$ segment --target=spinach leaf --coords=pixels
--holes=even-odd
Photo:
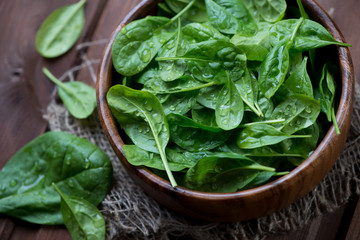
[[[233,34],[237,33],[243,35],[253,35],[257,30],[257,26],[255,21],[242,1],[232,0],[205,0],[208,17],[211,24],[212,25],[221,32],[227,34]]]
[[[182,60],[177,60],[175,61],[160,61],[159,64],[159,74],[160,78],[164,81],[172,81],[179,78],[180,77],[185,73],[186,67],[186,63]],[[176,57],[178,54],[179,50],[181,46],[182,39],[181,28],[181,23],[179,18],[178,21],[178,26],[177,33],[166,43],[165,43],[164,47],[160,48],[158,55],[160,57]]]
[[[182,59],[187,62],[188,69],[196,79],[206,82],[214,82],[220,84],[226,82],[227,76],[225,72],[228,71],[230,78],[235,81],[243,76],[246,65],[246,58],[242,51],[230,42],[221,40],[210,40],[202,42],[191,44],[187,52],[182,57],[170,58],[155,58],[159,61],[177,60]]]
[[[297,24],[291,27],[290,36],[281,41],[275,46],[272,48],[262,63],[260,68],[259,85],[260,89],[266,98],[271,98],[275,93],[281,85],[285,79],[289,66],[289,49],[292,45],[297,32],[303,21],[301,17],[296,23]]]
[[[198,94],[197,100],[200,104],[208,108],[215,110],[217,102],[218,101],[216,101],[221,89],[217,86],[213,86],[209,87],[200,89],[199,96]]]
[[[241,98],[253,112],[257,115],[262,117],[263,115],[264,114],[260,111],[262,110],[258,108],[257,102],[258,84],[258,83],[256,79],[254,80],[250,75],[247,69],[244,76],[239,80],[234,83],[241,97]]]
[[[160,155],[148,152],[140,148],[135,145],[124,145],[122,148],[127,160],[134,166],[144,166],[161,170],[166,170],[162,162]],[[196,163],[190,158],[186,158],[181,154],[169,148],[167,148],[166,154],[167,156],[169,167],[172,171],[180,171],[191,167]]]
[[[196,22],[206,22],[208,19],[206,12],[206,8],[203,0],[196,0],[189,10],[187,11],[183,14],[183,18]],[[190,3],[191,3],[191,0],[165,0],[165,3],[168,5],[170,9],[176,13],[182,12],[184,8]]]
[[[0,190],[0,212],[12,216],[22,219],[29,222],[40,224],[62,224],[63,221],[60,210],[60,198],[51,185],[54,181],[65,194],[81,197],[85,196],[88,201],[95,205],[99,204],[110,189],[112,176],[112,166],[107,156],[98,147],[84,139],[62,132],[47,132],[28,143],[12,157],[0,172]]]
[[[89,117],[93,112],[96,107],[96,93],[95,89],[81,82],[76,81],[68,82],[62,82],[55,77],[47,68],[43,68],[42,70],[45,75],[54,83],[58,86],[58,92],[59,96],[69,111],[72,116],[79,119],[83,119]]]
[[[142,71],[151,61],[163,45],[175,34],[171,20],[165,17],[152,16],[148,16],[145,18],[136,20],[123,27],[116,37],[112,49],[112,61],[116,71],[125,76],[132,76]]]
[[[219,94],[217,99],[217,103],[215,108],[215,112],[216,122],[218,126],[224,130],[231,130],[237,127],[241,123],[244,113],[244,107],[243,102],[239,93],[235,85],[231,79],[227,76],[228,81],[224,85]]]
[[[204,126],[184,117],[177,115],[173,114],[169,114],[167,117],[170,126],[171,138],[172,141],[179,146],[187,150],[192,152],[197,151],[206,151],[217,147],[224,143],[231,135],[231,131],[219,131],[214,127]],[[211,129],[213,131],[208,131]]]
[[[199,93],[199,91],[195,90],[191,91],[189,91],[171,94],[169,96],[162,104],[164,111],[165,115],[167,115],[171,113],[176,113],[182,115],[186,113],[196,104],[196,100]]]
[[[335,72],[336,67],[329,63],[328,63],[323,66],[321,78],[319,84],[319,93],[320,97],[321,111],[325,113],[329,122],[331,122],[332,121],[336,130],[337,134],[341,134],[336,120],[335,113],[334,105],[335,93],[336,84],[333,77],[333,73]]]
[[[229,38],[220,33],[219,31],[209,24],[202,23],[204,24],[196,23],[190,23],[185,26],[182,28],[183,38],[187,41],[185,42],[191,43],[200,42],[210,40],[218,40],[229,41]]]
[[[292,73],[286,81],[282,84],[278,90],[275,95],[278,100],[281,101],[285,100],[287,98],[292,95],[296,94],[300,94],[308,96],[312,98],[313,98],[313,89],[311,81],[306,69],[307,65],[307,57],[305,57],[302,63],[297,70]]]
[[[266,98],[270,99],[275,93],[281,85],[285,79],[288,70],[289,64],[289,52],[288,45],[284,44],[279,44],[270,50],[270,51],[261,65],[259,80],[259,88]]]
[[[135,128],[139,126],[140,127],[139,123],[145,124],[144,122],[148,125],[151,136],[143,146],[141,142],[136,143],[138,146],[146,150],[148,146],[148,142],[152,142],[155,149],[151,149],[149,150],[160,154],[162,160],[168,176],[173,187],[177,185],[173,176],[169,168],[165,153],[165,148],[168,143],[170,135],[168,126],[163,109],[158,99],[152,94],[148,92],[136,90],[120,85],[115,85],[110,88],[107,94],[107,100],[113,115],[120,125],[131,126],[131,125]],[[134,139],[138,136],[134,134],[128,137]],[[142,135],[140,131],[138,135]]]
[[[277,119],[282,118],[286,121],[275,126],[279,128],[285,133],[289,134],[293,134],[299,130],[306,128],[315,123],[318,116],[320,112],[320,105],[319,101],[307,96],[303,95],[292,95],[275,107],[270,119]]]
[[[302,52],[305,51],[333,44],[341,46],[352,46],[349,44],[340,42],[335,40],[331,34],[320,24],[314,21],[305,18],[294,38],[294,43],[291,49]],[[279,22],[273,25],[270,30],[270,41],[272,45],[276,45],[290,37],[291,33],[290,29],[292,29],[297,25],[298,21],[297,19],[288,19]]]
[[[191,75],[185,75],[175,80],[170,82],[166,82],[161,79],[160,77],[156,76],[155,76],[151,79],[147,80],[147,81],[144,85],[143,91],[144,90],[145,90],[155,94],[169,94],[185,92],[192,91],[207,87],[212,86],[216,83],[213,82],[205,83],[194,79]]]
[[[263,170],[274,171],[274,169],[257,164],[250,159],[239,154],[233,154],[231,153],[227,154],[223,153],[221,157],[204,157],[199,160],[196,165],[189,169],[185,176],[184,181],[185,187],[202,191],[213,192],[234,192],[241,189],[255,179],[259,172]]]
[[[102,215],[98,209],[94,205],[82,198],[73,196],[69,196],[65,194],[53,183],[53,186],[60,196],[61,200],[60,206],[65,225],[69,231],[72,238],[80,240],[82,239],[89,240],[98,240],[105,239],[105,221]]]
[[[80,0],[79,2],[66,6],[60,8],[51,13],[45,20],[41,25],[37,33],[35,43],[38,53],[44,57],[49,58],[54,58],[59,56],[65,53],[73,46],[80,36],[85,24],[84,6],[87,0]]]
[[[286,9],[287,5],[285,0],[252,0],[257,10],[263,19],[268,22],[276,22],[282,19],[285,14]]]
[[[271,25],[268,23],[263,22],[265,23],[258,23],[258,30],[255,35],[251,36],[244,36],[237,34],[236,34],[231,38],[231,42],[234,44],[241,50],[245,53],[248,60],[259,61],[263,61],[265,58],[271,46],[269,40],[269,30]]]
[[[266,124],[256,124],[245,128],[240,133],[237,140],[237,144],[239,148],[246,149],[251,149],[276,144],[286,139],[293,138],[298,138],[311,137],[311,135],[290,135],[281,131],[274,127]]]
[[[194,121],[202,125],[204,125],[212,127],[218,127],[217,123],[216,122],[215,111],[212,109],[204,107],[200,105],[196,105],[198,106],[194,106],[191,111],[191,116]]]
[[[168,120],[170,125],[175,125],[183,127],[187,127],[201,129],[212,132],[222,132],[222,131],[219,127],[215,126],[204,125],[193,120],[192,119],[182,115],[178,114],[170,113],[167,117]]]

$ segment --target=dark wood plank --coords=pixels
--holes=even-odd
[[[0,150],[2,153],[0,157],[0,168],[2,168],[11,156],[20,148],[28,142],[45,131],[47,126],[47,122],[42,117],[48,104],[50,95],[53,89],[53,85],[41,72],[41,68],[44,66],[48,67],[54,74],[59,74],[70,68],[72,65],[77,63],[78,51],[73,49],[64,55],[56,59],[43,59],[36,51],[34,43],[37,30],[44,19],[54,10],[66,4],[74,3],[74,0],[58,1],[54,0],[50,1],[45,0],[27,1],[14,0],[12,1],[0,1],[0,29],[2,29],[2,34],[0,40],[0,120],[1,124],[0,129]],[[97,0],[93,0],[88,2],[85,8],[86,22],[84,30],[79,41],[84,41],[90,38],[97,24],[97,21],[107,1]],[[0,219],[0,233],[1,239],[6,238],[11,235],[12,229],[18,235],[23,229],[28,227],[28,231],[33,231],[33,225],[26,225],[19,229],[17,224],[15,224],[11,218],[6,218],[2,216]],[[17,235],[14,239],[19,239]]]
[[[351,209],[349,209],[349,214],[347,217],[350,219],[347,219],[350,224],[346,232],[342,237],[341,235],[341,239],[352,240],[356,240],[360,239],[360,198],[358,197],[356,197],[354,201],[354,207]],[[339,238],[340,240],[340,235]]]

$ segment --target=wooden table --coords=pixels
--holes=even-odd
[[[65,55],[54,60],[47,60],[39,56],[35,49],[34,43],[37,30],[46,16],[54,10],[66,4],[74,3],[74,0],[34,0],[30,1],[10,0],[0,0],[0,7],[0,153],[0,168],[2,168],[12,155],[29,141],[46,131],[47,123],[42,116],[50,100],[50,95],[53,90],[54,86],[40,71],[43,66],[48,67],[55,76],[59,76],[67,70],[81,63],[81,53],[74,48]],[[360,202],[358,197],[353,196],[348,203],[333,213],[329,213],[319,217],[302,229],[284,236],[271,237],[267,239],[327,239],[360,239]],[[86,25],[79,42],[107,39],[119,21],[141,0],[89,0],[86,5]],[[347,42],[353,44],[351,52],[355,69],[356,79],[360,80],[360,42],[360,16],[358,12],[360,5],[360,0],[318,0],[319,4],[330,14],[343,33]],[[0,239],[39,239],[71,239],[65,227],[51,226],[40,226],[28,223],[0,214]],[[88,58],[100,58],[102,52],[101,48],[95,46],[84,49]],[[93,84],[88,72],[80,71],[77,76],[78,80]]]

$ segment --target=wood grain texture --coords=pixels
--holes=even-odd
[[[79,52],[72,50],[62,57],[54,60],[46,60],[39,57],[34,48],[35,33],[41,22],[51,11],[64,4],[75,2],[70,0],[57,1],[53,0],[41,0],[27,1],[14,0],[10,1],[0,1],[0,28],[2,32],[0,39],[0,134],[0,149],[3,154],[0,158],[0,169],[15,151],[46,129],[46,123],[41,116],[49,100],[49,95],[54,86],[42,74],[40,70],[43,65],[47,66],[55,75],[59,76],[65,71],[82,60],[79,56]],[[106,1],[92,0],[87,2],[86,15],[91,22],[87,21],[86,29],[80,41],[108,38],[107,34],[113,30],[113,26],[140,0],[109,0],[105,9],[101,8],[106,4]],[[330,12],[334,20],[342,31],[346,41],[354,45],[350,49],[355,67],[355,76],[359,81],[360,47],[359,38],[360,30],[355,23],[360,23],[360,15],[356,13],[360,5],[360,0],[317,0],[324,9]],[[337,222],[345,217],[349,224],[345,233],[347,237],[358,236],[359,216],[359,203],[350,206],[354,214],[342,215],[337,212],[322,216],[316,219],[303,229],[287,235],[272,238],[285,240],[306,239],[305,236],[317,236],[321,239],[334,239]],[[68,233],[63,227],[57,228],[40,227],[0,215],[0,239],[36,239],[40,240],[47,239],[70,239]],[[102,49],[90,47],[87,51],[89,58],[101,55]],[[78,80],[91,82],[85,71],[81,71],[78,76]],[[331,227],[326,236],[330,238],[321,238],[321,233],[326,232]]]

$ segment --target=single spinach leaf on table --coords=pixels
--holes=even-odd
[[[132,76],[142,71],[151,61],[163,45],[175,34],[174,27],[169,18],[154,16],[147,16],[145,18],[133,21],[122,28],[116,37],[112,49],[112,61],[116,71],[125,76]]]
[[[184,181],[185,187],[201,191],[212,192],[234,192],[241,189],[254,180],[260,171],[274,171],[274,169],[257,164],[247,157],[240,154],[224,153],[219,156],[211,156],[202,158],[186,173]]]
[[[305,57],[302,63],[289,77],[279,88],[275,95],[275,96],[278,101],[282,101],[291,96],[291,95],[300,94],[308,96],[313,98],[313,89],[311,80],[307,72],[307,57]]]
[[[233,34],[237,33],[243,35],[250,36],[256,33],[257,29],[257,25],[255,21],[242,1],[234,0],[205,0],[206,8],[209,20],[212,25],[221,32],[227,34]]]
[[[299,94],[295,94],[297,95],[292,95],[278,105],[277,105],[272,114],[270,118],[275,120],[281,118],[285,119],[285,122],[274,125],[286,134],[292,134],[302,129],[306,128],[315,123],[320,112],[320,105],[319,101],[315,100],[314,98]]]
[[[224,85],[219,94],[217,99],[217,103],[215,108],[215,112],[216,122],[218,126],[224,130],[231,130],[237,127],[241,123],[244,113],[244,105],[241,97],[233,81],[231,80],[226,72],[227,77],[227,81]]]
[[[98,240],[105,239],[105,221],[102,215],[98,209],[94,205],[82,198],[68,195],[64,194],[53,182],[53,186],[62,199],[60,205],[62,214],[66,228],[69,230],[70,234],[73,239],[83,240]]]
[[[80,36],[82,32],[85,22],[84,5],[85,7],[86,0],[82,0],[77,3],[62,7],[56,10],[49,15],[41,25],[37,33],[35,43],[38,53],[44,57],[49,58],[54,58],[59,56],[65,53],[73,46]]]
[[[0,212],[12,216],[22,219],[29,222],[40,224],[62,224],[63,221],[60,210],[60,198],[51,185],[54,181],[65,194],[81,197],[85,196],[88,201],[95,205],[99,204],[110,189],[112,177],[112,167],[109,158],[98,147],[86,140],[70,134],[62,132],[47,132],[28,143],[12,157],[0,172],[1,181],[0,184]]]
[[[132,165],[137,166],[144,166],[152,168],[162,170],[166,170],[162,162],[161,158],[159,154],[151,153],[140,148],[135,145],[124,145],[122,149],[123,149],[126,158]],[[173,171],[180,171],[192,167],[196,163],[190,158],[185,158],[182,154],[175,151],[170,148],[167,148],[166,152],[169,168]]]
[[[93,112],[96,107],[96,93],[95,89],[81,82],[76,81],[68,82],[62,82],[55,77],[47,68],[43,68],[42,70],[45,75],[54,83],[58,86],[58,92],[59,96],[69,111],[72,116],[79,119],[83,119],[89,117]]]
[[[221,129],[214,127],[205,126],[198,123],[192,120],[180,115],[173,114],[169,114],[167,117],[169,123],[171,135],[171,140],[180,147],[192,152],[197,151],[206,151],[217,147],[224,143],[231,135],[231,131],[221,131]]]
[[[169,128],[165,116],[162,106],[158,99],[151,93],[144,91],[136,90],[120,85],[115,85],[110,88],[107,94],[107,99],[111,112],[122,128],[130,126],[133,129],[147,124],[149,128],[147,137],[151,137],[147,141],[143,146],[141,141],[138,142],[138,146],[147,150],[149,142],[153,142],[153,148],[150,150],[156,150],[155,152],[160,154],[162,160],[170,181],[173,187],[177,185],[173,176],[169,168],[165,152],[165,149],[168,143],[170,136]],[[139,135],[143,135],[138,130],[138,134],[134,134],[133,136],[128,136],[135,138]]]
[[[293,138],[298,138],[311,137],[311,135],[292,135],[285,133],[270,125],[266,124],[256,124],[245,128],[240,133],[237,139],[237,144],[239,148],[246,149],[252,149],[265,146],[272,145],[276,144],[286,139]]]

